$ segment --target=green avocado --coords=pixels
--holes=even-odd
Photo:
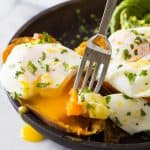
[[[150,26],[150,0],[123,0],[116,8],[113,13],[112,18],[110,22],[110,32],[112,33],[119,29],[124,29],[137,27],[146,26]]]

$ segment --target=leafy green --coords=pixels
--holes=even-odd
[[[117,6],[112,16],[112,18],[110,22],[110,29],[111,33],[115,32],[116,30],[124,28],[124,29],[137,27],[142,26],[149,26],[150,24],[150,1],[148,0],[124,0]]]

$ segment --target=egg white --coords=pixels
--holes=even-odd
[[[136,30],[139,34],[144,34],[144,39],[145,37],[148,42],[150,42],[150,27],[145,27],[141,28],[131,29],[117,31],[109,37],[109,40],[112,46],[112,54],[110,63],[106,77],[106,81],[119,91],[128,95],[132,97],[138,98],[143,97],[150,97],[150,54],[148,54],[136,61],[132,61],[126,60],[123,57],[123,52],[126,48],[128,50],[129,54],[133,53],[133,51],[130,46],[134,41],[137,36],[131,31]],[[135,80],[130,82],[130,81],[129,77],[124,74],[129,73],[136,76],[132,79]],[[147,75],[143,76],[142,77],[141,73],[144,69],[147,71]]]
[[[40,81],[38,82],[50,82],[50,84],[46,87],[49,92],[49,89],[54,89],[58,88],[65,82],[71,78],[74,74],[76,70],[78,65],[80,64],[81,58],[80,56],[71,50],[58,43],[54,43],[36,44],[26,43],[28,44],[21,44],[13,48],[12,53],[8,56],[7,60],[3,66],[0,73],[0,80],[5,89],[9,92],[14,92],[22,94],[22,98],[28,98],[37,94],[38,94],[39,90],[35,90],[35,82],[40,76]],[[30,60],[36,67],[37,69],[35,73],[31,73],[27,66]],[[19,75],[19,77],[15,77],[18,70],[19,72],[22,67],[24,69],[24,73]],[[43,67],[41,66],[46,64],[50,67],[49,68],[46,72]],[[44,52],[44,60],[40,60]],[[25,92],[29,92],[26,95]]]
[[[112,121],[119,127],[125,131],[130,134],[133,134],[144,131],[149,131],[150,129],[150,106],[147,102],[142,99],[136,99],[130,98],[127,96],[123,94],[115,94],[107,96],[107,99],[109,99],[108,103],[109,109],[109,116]]]

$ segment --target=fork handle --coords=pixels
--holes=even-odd
[[[108,25],[110,21],[113,11],[116,5],[118,0],[107,0],[104,11],[100,24],[99,30],[99,34],[106,35],[107,29],[108,29]]]

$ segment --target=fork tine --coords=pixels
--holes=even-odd
[[[74,89],[77,90],[79,86],[80,80],[84,70],[86,62],[86,57],[83,57],[82,62],[81,60],[81,64],[77,72],[76,78],[74,84]]]
[[[90,89],[92,89],[95,79],[96,81],[97,74],[99,69],[100,63],[96,63],[96,66],[93,73],[89,86]]]
[[[101,72],[100,77],[94,91],[97,93],[98,93],[101,87],[104,80],[105,76],[107,72],[107,69],[109,64],[109,60],[110,59],[106,58],[103,63],[103,67]],[[105,67],[104,65],[105,63]]]
[[[92,70],[93,64],[93,62],[95,61],[91,60],[87,70],[83,81],[82,86],[81,88],[85,87],[89,78],[90,74]]]

